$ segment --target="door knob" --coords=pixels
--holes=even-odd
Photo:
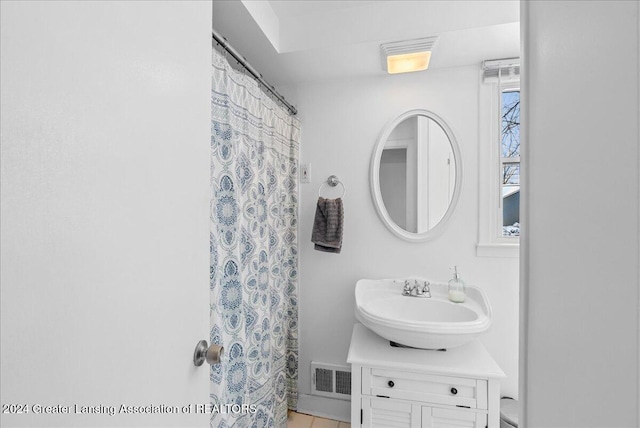
[[[212,344],[209,347],[206,340],[200,340],[196,346],[193,357],[193,361],[195,366],[201,366],[206,359],[206,362],[212,365],[220,363],[224,355],[224,349],[221,345]]]

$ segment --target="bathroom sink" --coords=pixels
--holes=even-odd
[[[380,280],[360,279],[355,286],[356,318],[364,325],[377,334],[399,345],[424,349],[445,349],[460,346],[474,339],[489,329],[492,315],[490,304],[485,293],[479,288],[472,286],[466,286],[466,300],[462,303],[449,302],[447,284],[429,281],[430,297],[406,296],[402,294],[405,279],[386,279]],[[416,280],[421,284],[427,280],[420,278],[408,278],[412,284]]]

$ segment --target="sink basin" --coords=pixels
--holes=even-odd
[[[356,307],[355,312],[356,318],[364,325],[379,335],[399,345],[424,349],[446,349],[460,346],[474,339],[489,329],[492,314],[490,305],[485,293],[479,288],[472,286],[466,286],[466,298],[464,303],[454,303],[449,301],[447,284],[430,282],[431,298],[401,295],[405,279],[385,279],[381,280],[361,279],[356,283],[355,294]],[[414,279],[423,284],[425,278],[408,278],[413,285]]]

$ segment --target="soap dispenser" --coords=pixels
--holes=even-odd
[[[457,303],[461,303],[465,301],[466,293],[465,283],[462,280],[457,270],[457,265],[451,268],[454,272],[453,278],[448,282],[448,297],[450,301]]]

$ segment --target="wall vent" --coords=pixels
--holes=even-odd
[[[341,366],[332,364],[324,363],[311,362],[312,394],[334,398],[349,400],[351,393],[351,372],[349,366]]]

